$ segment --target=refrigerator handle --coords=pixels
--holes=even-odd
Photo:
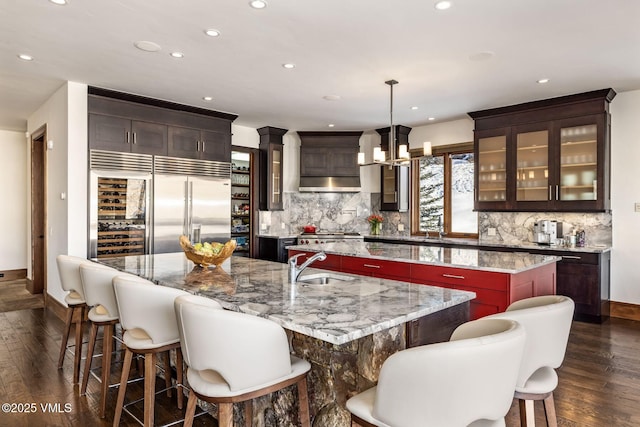
[[[189,180],[188,181],[188,191],[189,189],[188,196],[188,232],[187,236],[189,237],[190,241],[192,240],[193,220],[192,215],[193,217],[193,181]]]
[[[183,228],[183,235],[189,236],[188,224],[189,222],[189,189],[188,185],[190,184],[185,179],[184,184],[184,205]]]

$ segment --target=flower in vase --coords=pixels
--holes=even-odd
[[[368,215],[367,220],[368,222],[373,225],[378,224],[383,222],[384,220],[382,216],[378,214],[373,214],[369,216]]]

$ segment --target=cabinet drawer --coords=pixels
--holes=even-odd
[[[333,254],[327,254],[327,258],[323,261],[316,261],[308,267],[330,270],[335,271],[341,271],[341,256]],[[317,252],[310,252],[294,250],[289,250],[289,257],[298,254],[304,254],[296,260],[299,265],[306,261],[309,257],[313,256]]]
[[[509,275],[504,273],[488,272],[475,270],[456,268],[446,268],[434,266],[413,264],[411,267],[411,281],[415,283],[424,283],[435,282],[466,286],[476,286],[485,289],[489,289],[506,292],[509,284]]]
[[[553,255],[556,255],[562,257],[561,263],[573,263],[586,264],[599,265],[599,254],[590,253],[568,252],[560,252]]]
[[[458,290],[474,292],[476,293],[476,298],[470,301],[470,319],[473,320],[489,315],[505,311],[509,304],[507,294],[508,293],[499,291],[468,286],[457,284],[453,284],[434,281],[429,281],[426,285],[438,286]]]
[[[345,272],[376,277],[393,279],[396,280],[409,281],[410,275],[410,268],[411,264],[402,262],[398,262],[356,257],[342,257],[342,270]]]

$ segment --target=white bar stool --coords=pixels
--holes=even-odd
[[[185,417],[184,427],[192,426],[197,398],[218,405],[218,426],[223,427],[233,427],[233,403],[245,402],[245,417],[247,425],[252,426],[252,399],[280,390],[297,383],[300,421],[303,427],[310,427],[306,376],[311,364],[290,354],[287,336],[282,327],[269,320],[255,316],[220,309],[207,303],[203,297],[182,296],[175,299],[176,311],[185,361],[188,367],[187,376],[190,390]]]
[[[57,265],[62,288],[69,293],[65,296],[65,301],[67,305],[64,333],[62,339],[58,362],[58,370],[63,367],[64,360],[66,351],[73,346],[67,345],[72,323],[75,323],[74,361],[73,383],[77,384],[79,380],[82,350],[83,326],[85,309],[87,308],[79,270],[80,265],[90,263],[87,259],[61,254],[56,257]]]
[[[115,276],[122,275],[121,271],[95,263],[80,265],[80,271],[86,302],[90,308],[88,317],[91,322],[91,330],[83,374],[80,394],[85,395],[87,387],[99,327],[103,327],[102,362],[102,367],[100,380],[101,384],[101,398],[99,412],[100,419],[105,417],[107,393],[110,386],[109,381],[111,370],[111,361],[113,349],[114,331],[115,327],[119,322],[119,312],[112,281]]]
[[[480,319],[460,325],[453,333],[451,341],[406,349],[393,354],[383,363],[377,385],[349,399],[346,405],[351,414],[352,426],[355,421],[362,427],[386,427],[393,426],[416,427],[469,426],[476,427],[505,426],[504,417],[509,411],[513,398],[513,389],[515,385],[525,343],[525,329],[516,322],[500,319],[487,320]]]
[[[553,393],[558,384],[558,377],[555,369],[561,366],[564,359],[573,317],[575,304],[569,297],[558,295],[548,295],[529,298],[517,301],[511,304],[505,312],[492,315],[486,318],[515,320],[524,326],[527,334],[525,351],[514,395],[519,403],[521,426],[531,427],[535,425],[534,402],[542,399],[548,426],[553,427],[557,426],[557,421]]]
[[[167,352],[165,363],[165,381],[169,396],[171,385],[171,370],[169,364],[168,351],[176,349],[177,387],[182,387],[182,354],[180,348],[180,339],[174,306],[175,297],[189,294],[185,291],[156,285],[149,281],[140,278],[120,275],[112,279],[120,315],[120,321],[124,330],[123,339],[125,346],[125,354],[115,412],[113,426],[118,427],[123,409],[133,416],[124,406],[124,400],[133,354],[145,356],[144,403],[144,426],[154,426],[154,413],[156,370],[156,358],[159,353]],[[177,395],[178,408],[183,409],[183,392],[179,389]]]

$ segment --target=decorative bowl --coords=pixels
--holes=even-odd
[[[227,241],[222,249],[218,254],[212,255],[208,255],[199,253],[194,249],[187,236],[182,235],[180,238],[180,244],[187,258],[196,264],[205,267],[212,265],[218,266],[231,256],[236,247],[236,242],[234,239]]]

